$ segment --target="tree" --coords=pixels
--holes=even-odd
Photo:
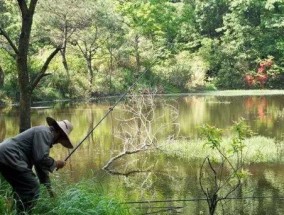
[[[209,209],[209,214],[214,215],[217,209],[218,203],[229,198],[232,194],[237,192],[241,193],[241,188],[244,178],[248,175],[248,171],[244,170],[244,159],[243,150],[245,147],[244,141],[245,137],[252,135],[252,131],[242,119],[234,124],[233,129],[235,135],[232,139],[230,143],[226,143],[227,147],[222,146],[222,130],[208,125],[206,125],[201,128],[202,134],[207,140],[206,145],[210,147],[213,151],[217,152],[217,156],[212,155],[208,156],[203,160],[200,171],[199,182],[202,190],[206,198]]]
[[[228,11],[227,1],[225,0],[217,0],[215,1],[196,1],[195,6],[195,10],[196,22],[199,30],[201,34],[212,38],[214,37],[218,37],[221,33],[215,30],[223,26],[223,18],[224,14]]]
[[[39,5],[39,11],[38,28],[41,28],[39,33],[43,33],[47,36],[50,43],[56,46],[60,44],[63,46],[60,52],[62,59],[62,63],[67,75],[67,79],[70,79],[70,70],[67,59],[67,46],[70,41],[71,36],[80,29],[83,29],[87,26],[92,22],[92,17],[85,11],[89,12],[91,7],[88,5],[89,1],[77,1],[54,0],[50,1],[41,1]]]
[[[109,17],[104,23],[104,27],[105,31],[104,38],[102,41],[102,45],[103,45],[107,53],[108,57],[108,73],[109,93],[114,93],[116,89],[113,89],[113,85],[112,81],[115,70],[115,59],[116,59],[119,52],[119,50],[122,45],[124,41],[122,36],[124,32],[121,26],[122,25],[121,21],[118,17],[114,15],[110,15],[110,11],[108,11],[108,17]]]
[[[0,36],[4,37],[10,48],[8,52],[14,57],[17,67],[18,77],[18,81],[20,93],[20,123],[19,127],[21,132],[31,127],[30,115],[31,99],[32,93],[42,78],[46,76],[46,71],[49,64],[55,55],[59,52],[61,48],[59,46],[53,50],[44,63],[41,69],[37,72],[36,77],[32,79],[30,74],[31,72],[29,66],[29,52],[31,35],[32,29],[33,19],[38,0],[32,0],[28,1],[22,0],[17,0],[17,4],[19,9],[21,20],[21,25],[18,34],[19,37],[17,41],[13,40],[13,37],[5,30],[5,26],[1,22],[0,29]],[[10,49],[13,51],[11,53]]]
[[[95,64],[94,60],[96,55],[100,54],[104,55],[105,50],[109,56],[110,57],[106,57],[108,64],[108,77],[110,81],[114,68],[114,51],[119,49],[122,43],[122,37],[123,33],[121,19],[115,10],[115,3],[112,1],[105,1],[97,1],[95,5],[90,2],[87,11],[85,9],[85,16],[87,16],[87,19],[91,20],[84,28],[77,31],[72,37],[72,44],[77,46],[86,63],[89,76],[89,81],[92,88],[94,77],[94,70],[93,68]],[[110,82],[109,89],[111,89],[111,81]]]
[[[283,9],[283,1],[257,0],[246,0],[242,1],[234,0],[228,2],[228,12],[223,17],[223,26],[216,30],[221,33],[219,49],[223,60],[221,63],[217,83],[220,87],[229,88],[237,88],[244,87],[244,75],[255,70],[260,59],[264,59],[272,55],[276,64],[282,61],[283,55],[283,36],[279,33],[283,31],[283,23],[282,19]],[[232,82],[232,78],[237,81]]]

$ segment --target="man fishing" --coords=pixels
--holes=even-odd
[[[67,120],[57,121],[50,117],[46,118],[48,126],[41,125],[33,127],[21,133],[14,137],[4,140],[0,145],[0,172],[6,181],[12,186],[14,193],[14,197],[16,201],[17,214],[22,214],[29,213],[35,204],[36,201],[39,196],[39,183],[44,184],[47,188],[51,196],[53,196],[49,176],[49,172],[53,172],[56,169],[62,169],[65,165],[65,161],[59,160],[56,161],[49,156],[50,148],[55,144],[60,143],[67,148],[74,148],[68,136],[73,128],[72,124]],[[36,173],[36,176],[32,170],[33,166]]]

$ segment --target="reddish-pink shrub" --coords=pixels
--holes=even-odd
[[[255,74],[246,74],[244,78],[245,82],[248,87],[252,87],[258,84],[262,87],[264,87],[267,82],[269,78],[267,72],[271,67],[273,64],[273,60],[270,58],[266,59],[265,59],[261,61],[260,61],[259,65],[257,69],[257,73]]]

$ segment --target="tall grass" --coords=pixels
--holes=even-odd
[[[42,198],[39,199],[38,203],[34,209],[33,214],[68,215],[126,215],[130,214],[130,210],[123,205],[120,204],[118,199],[109,196],[100,188],[94,182],[94,180],[89,180],[87,181],[82,181],[77,184],[70,185],[66,187],[60,188],[61,190],[57,189],[57,197],[51,200],[48,196],[47,198],[47,192],[43,192]]]
[[[8,215],[13,214],[15,213],[12,208],[12,206],[14,203],[14,202],[12,198],[12,193],[9,185],[2,177],[0,173],[0,214],[3,215]]]
[[[84,180],[76,184],[65,185],[58,181],[54,181],[53,185],[56,195],[54,198],[50,198],[45,188],[46,187],[41,187],[41,194],[38,200],[36,205],[32,211],[32,215],[40,215],[44,214],[49,215],[114,215],[130,215],[131,213],[129,208],[124,205],[120,204],[118,199],[108,196],[102,188],[98,188],[98,185],[92,180]],[[11,189],[6,182],[0,181],[5,185],[1,187],[0,194],[0,215],[12,215],[16,213],[12,206],[13,205],[13,201],[11,193]]]
[[[244,140],[244,145],[243,154],[245,163],[250,163],[273,162],[279,162],[284,160],[284,142],[278,142],[271,138],[260,136],[254,136]],[[216,155],[216,159],[219,157],[218,152],[213,150],[209,147],[205,145],[205,140],[201,139],[190,140],[184,139],[178,139],[180,140],[175,140],[162,144],[160,148],[166,155],[188,160],[201,159],[203,160],[206,156],[210,155],[212,156]],[[231,139],[229,138],[223,138],[221,146],[225,151],[229,151],[230,149],[229,147]]]

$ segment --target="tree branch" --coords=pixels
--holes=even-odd
[[[0,27],[0,35],[3,35],[4,37],[7,41],[14,51],[17,56],[18,53],[18,49],[17,48],[7,33],[4,29]]]
[[[38,0],[32,0],[30,1],[29,10],[32,15],[33,13],[34,15],[34,13],[37,3]]]
[[[144,147],[147,147],[147,145],[144,145],[139,148],[131,151],[129,151],[127,150],[122,152],[109,160],[108,163],[101,169],[108,170],[108,167],[116,160],[126,155],[134,154],[139,152],[147,150],[148,149]]]
[[[28,8],[25,0],[17,0],[20,10],[22,14],[22,17],[25,17],[26,13],[27,15],[28,9]],[[30,2],[32,3],[33,1],[33,0]]]
[[[203,170],[205,165],[205,163],[208,158],[208,156],[205,158],[204,159],[200,168],[199,177],[199,183],[202,191],[208,200],[208,198],[207,193],[202,183]]]
[[[45,74],[46,71],[49,65],[49,64],[51,61],[55,56],[61,49],[61,46],[58,46],[49,56],[46,60],[41,70],[37,75],[32,84],[32,89],[33,91],[43,77],[49,74]]]
[[[151,171],[149,170],[144,171],[142,170],[134,170],[123,173],[123,172],[116,171],[108,169],[105,169],[107,172],[113,175],[119,175],[128,177],[129,176],[133,174],[140,173],[147,173]]]

